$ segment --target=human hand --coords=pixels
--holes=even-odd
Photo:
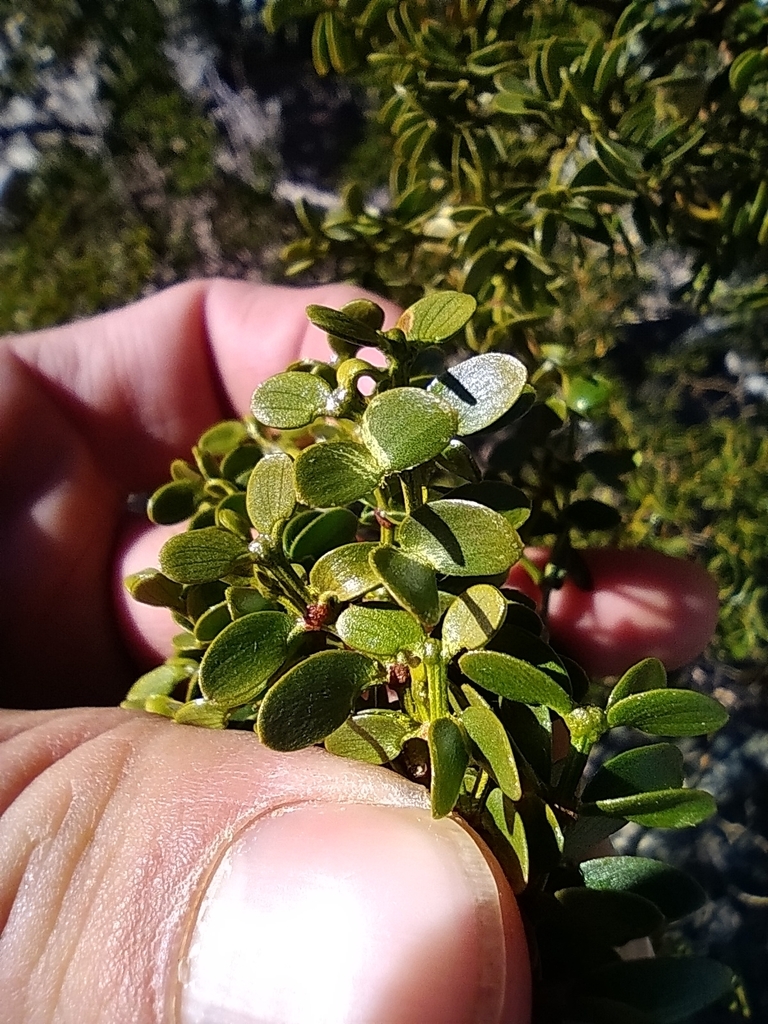
[[[0,986],[9,993],[11,1022],[77,1016],[82,1020],[213,1022],[396,1024],[527,1020],[529,980],[524,938],[510,890],[476,840],[455,821],[432,822],[423,791],[384,771],[333,759],[318,750],[276,756],[246,733],[198,731],[122,710],[0,714],[0,860],[0,913],[7,922],[0,944]],[[154,564],[165,530],[137,525],[124,508],[127,493],[152,489],[209,423],[247,407],[254,385],[301,355],[321,354],[324,342],[302,313],[308,301],[337,306],[360,293],[338,285],[308,292],[219,281],[185,284],[119,312],[54,331],[6,340],[0,347],[0,464],[5,491],[0,539],[0,618],[4,632],[3,704],[24,707],[116,702],[135,676],[135,656],[162,648],[170,628],[158,610],[126,603],[119,583],[126,571]]]

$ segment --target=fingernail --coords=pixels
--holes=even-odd
[[[258,820],[235,839],[216,867],[200,903],[180,971],[178,1005],[179,1024],[494,1024],[502,1020],[507,982],[507,955],[502,904],[493,871],[471,836],[453,820],[432,820],[427,812],[412,808],[354,805],[300,805]]]

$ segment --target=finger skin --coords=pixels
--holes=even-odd
[[[51,330],[0,339],[0,617],[3,642],[3,672],[0,681],[0,703],[16,708],[117,702],[136,674],[131,645],[119,628],[114,609],[114,555],[135,523],[125,511],[129,492],[150,491],[167,479],[170,460],[186,456],[202,431],[217,419],[247,410],[251,390],[263,377],[281,369],[294,358],[322,350],[324,336],[308,323],[303,309],[310,301],[339,306],[362,292],[344,284],[304,290],[220,280],[181,284],[124,309]],[[396,307],[384,303],[391,319]]]
[[[292,805],[372,804],[420,809],[429,823],[426,792],[390,772],[337,759],[315,749],[284,756],[264,749],[251,733],[217,732],[181,726],[142,713],[97,709],[88,711],[0,713],[0,776],[5,809],[0,820],[0,989],[3,993],[3,1018],[14,1024],[98,1024],[165,1024],[173,1018],[172,1004],[178,993],[178,967],[202,889],[224,850],[241,830],[277,808]],[[504,1024],[524,1024],[528,1018],[528,970],[524,938],[512,896],[502,882],[496,911],[508,943],[507,1011]],[[457,963],[472,957],[471,950],[461,951],[461,936],[442,936]],[[417,1024],[401,1012],[390,1019]]]

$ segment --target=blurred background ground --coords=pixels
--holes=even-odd
[[[310,63],[308,28],[267,36],[260,24],[258,0],[196,0],[183,6],[169,0],[0,0],[0,331],[28,330],[107,309],[191,276],[220,274],[254,280],[282,280],[281,248],[300,234],[291,203],[300,195],[322,208],[333,207],[341,183],[358,178],[374,201],[385,201],[380,131],[366,117],[366,92],[334,77],[319,80]],[[749,329],[734,333],[726,312],[702,319],[675,298],[686,273],[686,253],[669,249],[647,253],[643,281],[633,294],[634,316],[619,328],[610,370],[632,397],[620,406],[635,444],[645,452],[636,482],[636,502],[653,506],[635,521],[635,541],[648,542],[654,530],[669,549],[706,558],[721,582],[725,624],[712,652],[684,674],[685,682],[724,701],[732,720],[712,741],[686,741],[683,747],[692,783],[712,791],[719,803],[719,816],[688,832],[625,828],[617,840],[621,851],[655,855],[690,870],[706,887],[713,901],[675,931],[669,941],[724,960],[742,977],[744,1005],[703,1018],[710,1024],[740,1019],[748,1003],[753,1021],[768,1020],[768,997],[764,975],[768,910],[768,684],[765,667],[768,566],[768,384],[765,310],[758,312]]]

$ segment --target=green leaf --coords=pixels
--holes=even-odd
[[[145,604],[157,607],[166,607],[184,612],[184,604],[181,585],[172,580],[154,568],[148,568],[127,576],[124,581],[124,585],[133,599]]]
[[[364,542],[345,545],[329,552],[317,561],[310,571],[310,584],[315,594],[333,593],[339,602],[350,601],[380,586],[380,578],[370,563],[369,558],[371,552],[378,548],[378,544],[371,542]]]
[[[194,629],[194,636],[199,642],[204,643],[212,641],[232,620],[228,604],[225,601],[214,605],[206,610],[197,620]]]
[[[120,707],[145,710],[146,699],[158,695],[170,696],[179,684],[188,680],[197,670],[199,666],[198,662],[192,659],[173,658],[139,677],[131,687]]]
[[[227,454],[222,461],[220,469],[222,477],[230,481],[244,485],[252,469],[263,455],[262,449],[256,443],[244,443]]]
[[[448,445],[436,460],[438,466],[452,475],[458,476],[462,479],[473,482],[479,481],[481,477],[481,472],[470,449],[462,442],[456,438],[452,438]]]
[[[459,660],[459,665],[463,673],[483,688],[508,699],[534,705],[543,705],[563,716],[572,710],[572,702],[568,694],[544,672],[525,661],[508,655],[489,651],[478,651],[465,654]]]
[[[191,517],[194,513],[199,499],[202,495],[202,490],[199,484],[193,481],[184,480],[167,483],[155,491],[150,498],[147,505],[147,514],[151,521],[159,525],[169,525],[181,522]]]
[[[530,860],[524,822],[521,816],[516,810],[514,805],[498,788],[491,791],[486,802],[486,808],[498,833],[494,847],[494,851],[501,862],[514,893],[518,894],[524,890],[528,882],[530,867]],[[503,845],[499,845],[498,838],[503,839]]]
[[[720,728],[728,721],[728,714],[724,707],[707,695],[690,690],[665,689],[633,694],[616,702],[606,713],[609,726],[629,726],[653,735],[676,736],[685,736],[705,734]]]
[[[429,628],[438,621],[440,614],[439,598],[434,570],[422,561],[407,554],[393,547],[376,547],[370,555],[370,564],[377,576],[380,584],[384,585],[394,600]]]
[[[252,613],[267,610],[274,610],[274,605],[255,588],[242,586],[230,586],[225,593],[225,599],[229,608],[232,620]]]
[[[482,576],[499,574],[507,571],[518,559],[522,553],[522,544],[516,532],[501,515],[475,502],[458,499],[443,499],[421,506],[403,521],[399,531],[399,541],[404,550],[430,563],[438,572],[460,576]]]
[[[406,715],[398,711],[382,709],[364,711],[354,715],[325,739],[325,746],[328,751],[337,755],[372,764],[382,765],[387,763],[399,755],[403,743],[416,729],[415,723]]]
[[[247,547],[244,542],[233,534],[215,527],[203,527],[170,538],[163,546],[160,552],[160,566],[163,573],[172,580],[184,584],[194,584],[212,581],[228,575],[234,568],[239,560],[247,556]]]
[[[361,653],[335,650],[318,652],[293,667],[270,688],[260,707],[257,723],[259,739],[270,748],[283,751],[297,750],[322,741],[341,726],[347,719],[360,692],[374,682],[376,675],[376,664]]]
[[[332,549],[345,545],[354,541],[359,524],[358,517],[347,508],[333,508],[319,513],[313,513],[302,529],[294,533],[286,547],[286,552],[290,560],[295,562],[314,561]]]
[[[613,688],[608,699],[607,708],[610,708],[619,701],[633,694],[653,690],[661,690],[667,688],[667,678],[666,671],[662,662],[655,658],[647,658],[630,667],[621,677]]]
[[[201,662],[199,684],[203,696],[225,707],[232,707],[249,702],[259,695],[275,672],[284,664],[289,652],[289,638],[297,623],[293,618],[282,612],[264,611],[246,615],[236,619],[213,639]]]
[[[678,1024],[711,1004],[732,994],[733,990],[733,978],[730,968],[721,963],[703,958],[681,957],[656,957],[614,963],[596,970],[583,978],[580,987],[585,990],[624,1002],[648,1014],[656,1024]]]
[[[362,438],[377,461],[388,473],[404,470],[421,464],[439,455],[456,431],[456,416],[452,409],[439,399],[418,388],[402,387],[375,395],[370,401],[362,418]]]
[[[496,588],[488,584],[478,584],[471,587],[453,601],[446,613],[443,621],[442,632],[444,647],[451,657],[461,650],[472,650],[483,647],[502,625],[507,613],[507,601],[503,594]]]
[[[294,480],[294,464],[290,457],[282,452],[262,458],[254,467],[249,478],[246,493],[246,506],[249,517],[255,528],[262,534],[271,535],[277,525],[291,517],[296,503],[296,496]]]
[[[679,789],[683,784],[684,773],[682,752],[674,744],[653,744],[627,750],[603,763],[588,784],[584,792],[584,800],[589,801],[600,799],[628,796],[638,793],[668,789]]]
[[[405,333],[407,340],[428,343],[438,343],[449,339],[466,325],[474,313],[477,305],[476,301],[471,295],[454,292],[443,291],[431,294],[418,301],[405,310],[398,321],[397,326]]]
[[[743,97],[748,90],[754,76],[766,63],[765,51],[754,49],[748,49],[739,54],[732,62],[729,69],[729,84],[732,91],[738,98]]]
[[[462,711],[461,720],[469,736],[476,745],[492,770],[499,788],[509,799],[516,801],[521,798],[522,792],[519,773],[509,738],[503,725],[491,709],[477,706],[471,706]]]
[[[218,705],[212,704],[203,699],[195,699],[184,704],[174,712],[173,719],[177,723],[212,729],[225,729],[229,718],[227,709]]]
[[[631,796],[598,800],[593,803],[583,803],[581,809],[583,814],[599,814],[614,818],[624,818],[647,827],[660,828],[681,828],[697,824],[716,812],[716,804],[712,796],[705,791],[693,789],[677,789],[641,793]]]
[[[428,732],[428,741],[431,769],[431,787],[430,792],[433,818],[440,818],[450,813],[455,805],[458,798],[469,758],[468,752],[460,728],[454,720],[446,717],[437,719],[430,724]]]
[[[601,940],[612,946],[620,946],[634,939],[648,936],[663,926],[664,918],[658,908],[650,901],[638,895],[622,891],[596,890],[580,887],[570,887],[556,891],[555,896],[570,917],[574,918],[578,925],[578,929],[586,939],[592,938]]]
[[[378,332],[365,321],[327,307],[313,304],[307,307],[306,312],[308,319],[316,326],[327,333],[357,346],[377,346],[380,342]]]
[[[520,396],[527,379],[527,372],[523,364],[512,356],[501,353],[485,353],[466,360],[453,366],[428,386],[428,391],[455,409],[458,417],[458,433],[462,435],[471,434],[486,428],[511,408]]]
[[[612,856],[585,861],[579,866],[586,885],[589,889],[631,893],[645,898],[655,904],[670,922],[688,915],[701,907],[708,899],[703,889],[690,875],[671,865],[650,858],[630,856]]]
[[[336,623],[336,629],[340,638],[351,648],[386,659],[393,659],[401,651],[419,652],[425,638],[423,630],[410,612],[402,610],[351,605],[342,612]]]
[[[308,425],[324,413],[332,393],[330,386],[319,376],[310,373],[291,371],[270,377],[257,387],[251,400],[251,409],[256,420],[266,426],[281,429],[294,429]]]
[[[248,435],[246,425],[240,420],[225,420],[214,425],[203,433],[198,442],[198,447],[217,457],[226,455],[238,446]]]
[[[324,11],[326,4],[321,0],[269,0],[269,4],[265,5],[263,17],[266,26],[269,32],[273,33],[286,22]]]
[[[522,489],[511,485],[496,481],[481,481],[463,485],[450,492],[450,498],[473,501],[485,506],[501,514],[513,528],[517,529],[530,517],[531,501]]]
[[[299,499],[303,504],[319,508],[326,508],[347,505],[363,497],[381,484],[384,473],[383,469],[366,446],[350,441],[315,443],[300,453],[295,463],[296,485]]]

